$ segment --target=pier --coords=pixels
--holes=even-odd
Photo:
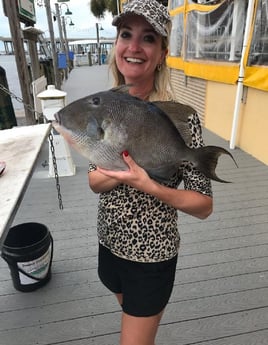
[[[96,38],[83,38],[85,39],[77,38],[68,38],[68,44],[74,53],[89,52],[91,53],[96,52],[98,43]],[[15,55],[14,48],[14,44],[11,37],[6,37],[0,36],[0,41],[2,41],[4,46],[4,50],[2,53],[6,55]],[[110,38],[100,37],[99,42],[101,47],[101,51],[110,51],[111,47],[113,46],[115,38]],[[51,47],[51,43],[49,38],[44,37],[42,43],[46,45],[50,51]],[[60,47],[61,43],[60,38],[55,38],[55,42],[57,50],[60,51]],[[41,54],[42,50],[38,41],[38,50]],[[25,40],[25,51],[27,54],[27,40]]]
[[[213,183],[214,199],[214,213],[207,219],[202,221],[179,212],[179,228],[182,239],[173,293],[161,323],[156,343],[160,345],[266,345],[268,341],[268,167],[240,149],[232,151],[239,168],[234,165],[231,159],[222,157],[217,171],[222,178],[233,182],[229,184]],[[30,293],[19,292],[14,289],[7,265],[4,260],[0,259],[0,345],[115,345],[119,343],[120,323],[120,308],[114,296],[101,284],[97,275],[97,251],[96,218],[98,197],[88,188],[87,173],[88,161],[72,150],[72,155],[76,168],[76,176],[60,178],[64,210],[59,209],[54,178],[48,178],[48,142],[42,150],[29,186],[12,225],[28,222],[40,222],[48,227],[54,239],[54,255],[52,267],[52,279],[46,286]],[[107,65],[75,67],[63,87],[70,102],[91,93],[107,89],[112,86],[112,80],[109,76]],[[228,149],[228,143],[204,128],[204,138],[207,145],[218,145]]]

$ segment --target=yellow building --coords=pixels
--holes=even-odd
[[[264,163],[268,165],[268,0],[169,0],[168,4],[173,23],[168,60],[168,64],[171,70],[171,76],[177,100],[191,105],[198,110],[203,126],[230,142],[230,148],[239,147]],[[121,0],[121,5],[126,2]]]

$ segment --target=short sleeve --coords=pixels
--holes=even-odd
[[[192,163],[186,162],[181,166],[182,170],[182,176],[184,184],[184,188],[187,190],[193,190],[198,192],[212,197],[212,190],[211,183],[210,179],[200,172],[194,167]],[[196,148],[204,146],[202,134],[202,130],[199,118],[197,112],[189,116],[188,120],[189,128],[191,132],[192,140],[189,144],[189,148]]]

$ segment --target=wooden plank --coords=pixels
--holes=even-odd
[[[178,345],[176,344],[186,345],[194,343],[202,343],[206,344],[207,341],[222,338],[228,339],[227,345],[232,344],[232,337],[243,334],[247,334],[248,340],[254,339],[256,331],[267,329],[268,308],[260,308],[255,310],[250,310],[246,312],[240,312],[199,319],[190,320],[181,322],[173,322],[171,319],[170,323],[163,321],[159,331],[158,339],[164,341],[164,339],[168,339],[168,344],[171,345]],[[252,332],[252,339],[250,335]],[[242,342],[240,345],[244,345]]]
[[[212,340],[206,341],[198,341],[193,344],[200,345],[267,345],[268,334],[268,330],[262,330],[260,331],[246,333],[229,337],[224,337],[220,339],[218,338]],[[57,344],[62,345],[114,345],[119,343],[119,332],[114,332],[116,333],[111,333],[106,335],[102,335],[95,337],[76,340],[69,341],[62,343],[62,342]],[[161,337],[159,335],[157,343],[162,344],[167,344],[167,338]],[[182,345],[189,345],[189,343],[185,344],[179,344]],[[178,345],[175,341],[173,345]]]
[[[230,280],[230,285],[233,285],[232,281],[236,279],[240,282],[250,278],[255,271],[259,275],[259,279],[266,280],[262,277],[267,275],[267,257],[264,258],[252,259],[214,265],[210,265],[199,267],[182,269],[179,265],[175,281],[175,286],[193,283],[202,283],[207,281],[211,284],[217,285],[222,278],[224,282],[228,277]],[[53,270],[53,278],[47,287],[48,291],[42,290],[46,294],[51,289],[56,290],[63,287],[68,300],[70,291],[68,290],[74,288],[76,291],[80,286],[83,289],[84,284],[92,286],[92,284],[99,283],[99,281],[96,270],[96,267],[89,269],[89,264],[87,259],[83,259],[74,261],[73,265],[69,268],[70,262],[59,262]],[[1,270],[1,275],[0,294],[2,295],[0,298],[0,307],[6,304],[10,295],[17,294],[16,290],[11,288],[11,279],[7,268]],[[17,300],[10,300],[11,307],[15,301],[19,302],[19,296]],[[248,286],[249,284],[244,285]]]
[[[209,251],[196,250],[195,253],[187,250],[187,248],[182,247],[178,265],[180,269],[199,267],[215,264],[229,263],[249,259],[267,257],[268,245],[260,244],[256,246],[235,247],[230,249],[226,248],[225,250]],[[66,262],[66,267],[70,261],[70,266],[72,260],[87,260],[88,268],[96,268],[97,262],[96,254],[97,252],[97,242],[92,248],[84,247],[78,251],[76,247],[69,246],[68,250],[56,246],[53,262],[53,268],[58,266],[58,262]],[[5,265],[1,266],[5,268]]]
[[[212,316],[205,316],[199,319],[193,311],[190,319],[185,319],[180,321],[180,309],[175,310],[178,314],[171,313],[167,310],[160,327],[158,339],[168,339],[169,345],[186,344],[224,337],[228,337],[244,333],[255,332],[259,330],[263,330],[268,321],[268,307],[262,307],[257,309],[236,312]],[[80,340],[86,338],[90,339],[102,335],[114,333],[118,332],[120,328],[120,312],[115,312],[76,318],[62,321],[43,324],[37,327],[32,326],[3,331],[1,333],[1,339],[4,344],[17,345],[18,338],[20,341],[20,345],[27,345],[37,343],[40,345],[50,345],[69,342],[67,341]]]
[[[237,279],[224,279],[214,282],[213,281],[186,285],[175,286],[173,295],[167,309],[172,314],[176,314],[179,320],[190,319],[194,316],[199,318],[208,316],[233,312],[238,310],[240,311],[265,306],[265,298],[268,296],[267,279],[258,278],[257,274],[253,274],[238,282]],[[98,290],[99,284],[92,284],[88,290],[84,288],[81,295],[71,293],[72,299],[64,300],[58,295],[59,300],[48,300],[46,304],[29,307],[28,303],[23,307],[9,312],[9,318],[3,319],[0,325],[0,331],[26,327],[77,318],[86,317],[89,315],[100,315],[104,313],[120,312],[120,308],[115,298],[111,293],[104,289]],[[254,289],[258,289],[258,294],[256,297]],[[248,283],[247,280],[252,279],[252,283]]]
[[[267,330],[262,330],[254,332],[246,332],[243,334],[236,335],[231,337],[224,337],[220,339],[218,338],[213,340],[197,342],[196,344],[203,345],[234,345],[267,345],[268,335],[268,330],[266,329]]]

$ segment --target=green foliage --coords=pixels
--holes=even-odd
[[[91,0],[90,9],[94,16],[98,18],[103,18],[106,10],[112,13],[112,15],[116,15],[117,13],[117,0]]]
[[[113,16],[117,15],[117,0],[105,0],[107,7],[108,11],[112,13]],[[120,4],[120,1],[119,2]]]
[[[91,11],[95,17],[99,18],[103,18],[105,14],[105,11],[107,11],[111,12],[113,16],[117,15],[117,0],[91,0],[90,7]],[[161,3],[166,6],[168,5],[168,0],[157,0]],[[118,1],[119,3],[121,2],[119,1]]]
[[[90,7],[91,11],[96,18],[103,18],[104,16],[104,14],[107,8],[106,5],[106,1],[104,0],[91,0]]]

